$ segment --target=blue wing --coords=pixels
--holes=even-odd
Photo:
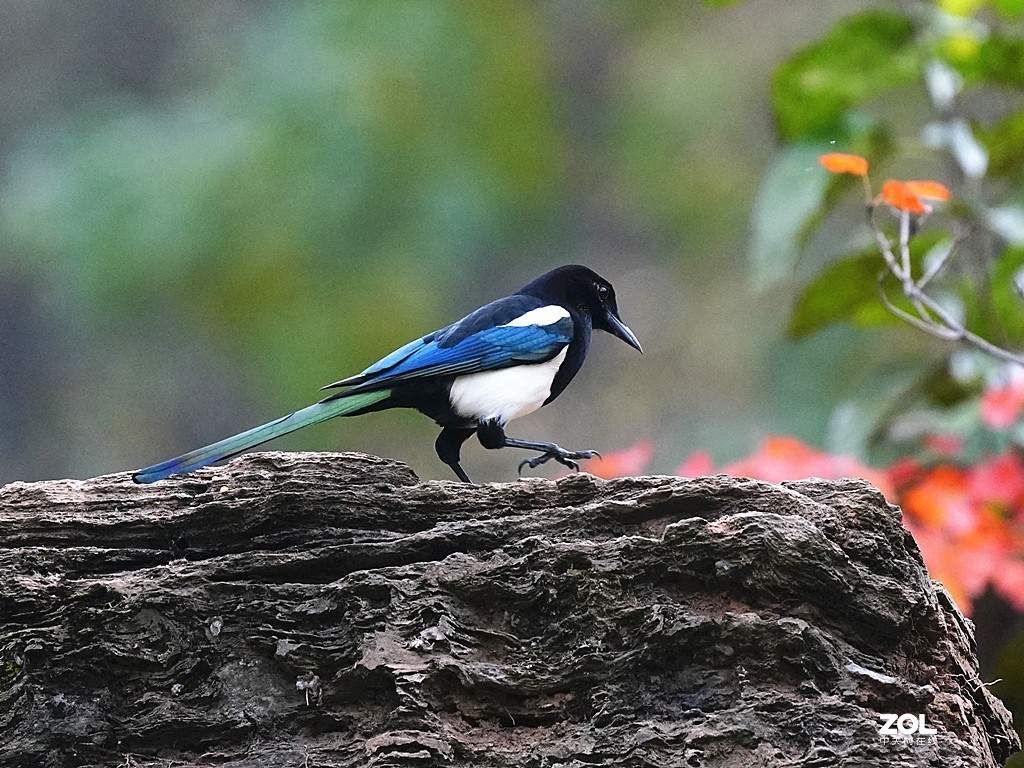
[[[545,362],[556,356],[572,340],[573,322],[569,316],[547,325],[500,325],[482,328],[467,335],[462,322],[410,343],[383,358],[358,375],[342,381],[338,385],[352,385],[349,393],[376,389],[400,382],[441,376],[464,375],[522,364]]]
[[[426,337],[412,341],[396,350],[370,366],[359,374],[339,382],[340,385],[360,383],[369,380],[402,362],[415,352],[423,348],[436,334],[432,334]]]

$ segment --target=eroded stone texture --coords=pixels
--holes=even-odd
[[[135,486],[126,475],[5,486],[0,492],[0,764],[12,768],[83,766],[536,766],[964,766],[998,766],[1019,745],[1006,711],[978,678],[971,626],[929,577],[897,510],[861,481],[805,481],[781,486],[720,476],[693,480],[657,476],[604,482],[587,475],[481,486],[419,481],[405,465],[359,454],[264,453],[148,486]],[[878,734],[882,712],[923,714],[938,735],[924,743],[885,743]]]

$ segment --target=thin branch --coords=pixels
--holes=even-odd
[[[959,233],[945,254],[929,267],[925,274],[915,281],[910,256],[910,237],[913,228],[909,212],[901,212],[899,232],[899,260],[895,255],[892,245],[881,229],[874,221],[874,205],[868,206],[867,217],[888,270],[879,274],[877,288],[882,303],[890,313],[931,336],[944,340],[965,342],[998,359],[1024,366],[1024,356],[1004,349],[968,330],[947,310],[923,290],[948,264],[966,237],[966,233]],[[889,298],[885,290],[884,283],[889,273],[897,279],[907,300],[911,302],[917,314],[913,314],[896,306]]]
[[[899,238],[904,279],[909,279],[912,273],[910,255],[910,215],[909,211],[902,211],[900,215],[899,228],[900,240]]]
[[[883,285],[888,273],[883,271],[878,277],[878,293],[883,304],[889,312],[926,333],[942,340],[958,340],[962,338],[962,334],[941,325],[927,318],[922,319],[909,313],[893,304],[888,297]]]
[[[995,345],[981,337],[965,329],[963,332],[963,340],[968,342],[978,348],[999,359],[1009,362],[1024,366],[1024,355],[1016,354]]]
[[[912,301],[922,316],[934,322],[931,315],[935,315],[939,322],[945,326],[956,331],[962,335],[966,332],[961,325],[948,311],[932,298],[918,289],[912,279],[903,283],[904,294]]]
[[[934,320],[923,305],[913,288],[912,268],[910,258],[909,240],[910,236],[909,215],[904,214],[901,219],[900,259],[898,261],[893,251],[892,245],[881,229],[874,222],[874,206],[870,206],[868,213],[868,218],[881,252],[891,273],[900,281],[903,286],[904,292],[914,305],[922,319],[929,323],[934,324]]]
[[[870,205],[867,210],[867,216],[869,224],[878,244],[880,250],[890,271],[902,282],[903,278],[903,273],[892,251],[891,245],[881,228],[876,225],[874,221],[874,217],[875,205]]]

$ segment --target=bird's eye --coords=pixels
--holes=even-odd
[[[608,298],[609,292],[609,286],[602,284],[597,286],[597,290],[598,296],[602,299]]]

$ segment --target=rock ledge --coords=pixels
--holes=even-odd
[[[588,475],[478,486],[420,481],[402,464],[360,454],[264,453],[149,486],[134,486],[127,474],[6,486],[0,490],[0,764],[14,768],[109,766],[364,766],[807,766],[999,766],[1019,745],[1007,712],[978,677],[972,627],[928,574],[897,509],[864,482],[812,480],[778,485],[719,476],[694,480],[653,476],[603,482]],[[880,713],[923,715],[935,737],[884,739]]]

